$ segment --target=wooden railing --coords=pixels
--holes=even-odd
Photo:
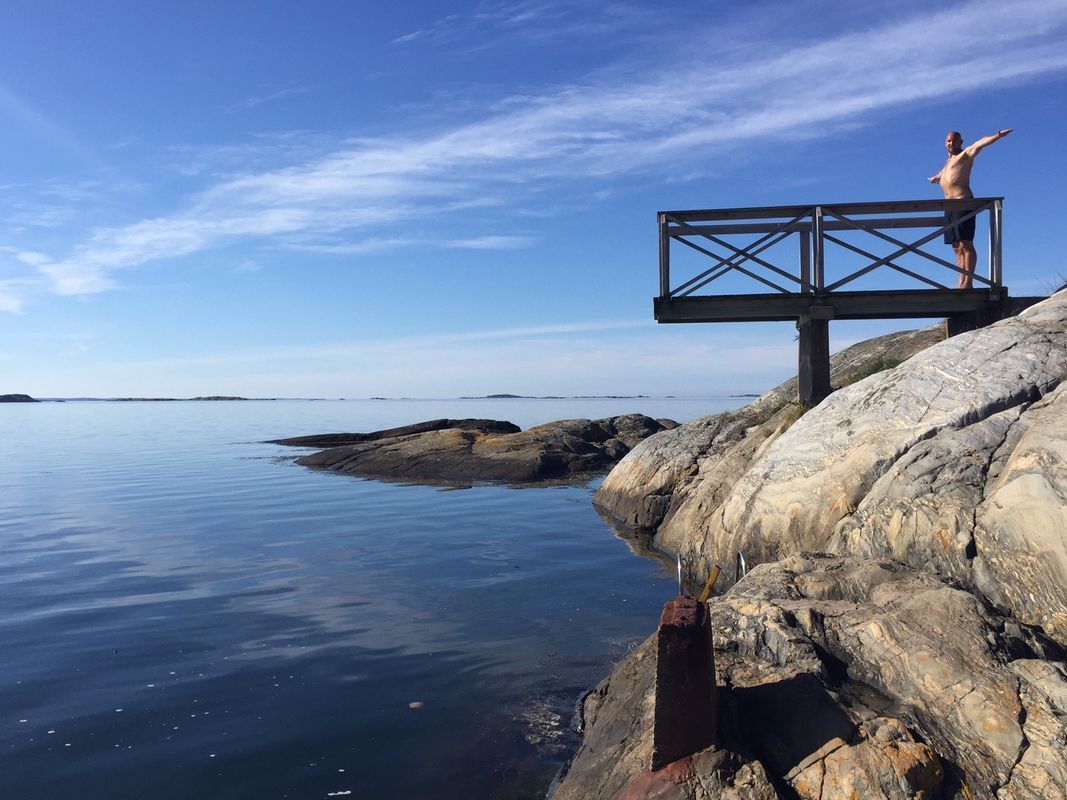
[[[950,289],[932,276],[896,263],[905,255],[916,255],[938,266],[937,277],[945,274],[940,269],[964,273],[956,264],[921,249],[946,231],[945,211],[966,212],[955,224],[986,214],[988,218],[988,276],[973,274],[974,283],[990,289],[1002,287],[1002,231],[1003,197],[956,200],[925,200],[659,212],[659,241],[660,301],[708,295],[707,287],[730,273],[743,275],[780,294],[830,295],[865,275],[884,268],[935,289]],[[671,287],[671,242],[677,242],[712,259],[712,266]],[[826,283],[828,245],[837,247],[868,260],[849,274]],[[785,269],[760,255],[795,234],[799,240],[796,268]],[[834,234],[845,231],[862,231],[895,247],[889,254],[881,257]],[[933,229],[914,241],[906,242],[884,230]],[[731,244],[725,237],[740,234],[759,234],[758,238],[742,247]]]

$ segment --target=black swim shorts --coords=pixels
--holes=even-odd
[[[964,217],[971,213],[970,211],[945,211],[945,224],[950,226],[944,232],[944,244],[952,244],[962,241],[974,241],[976,225],[976,218],[973,216],[959,223],[960,218]]]

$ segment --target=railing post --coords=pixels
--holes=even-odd
[[[658,216],[659,242],[659,269],[660,285],[659,296],[666,299],[670,294],[670,267],[669,263],[670,249],[670,240],[668,228],[668,219],[667,214],[660,212]]]
[[[1002,227],[1003,203],[1002,199],[995,199],[990,214],[990,280],[994,288],[1000,288],[1002,284]]]
[[[801,230],[799,234],[800,268],[801,292],[806,294],[811,292],[811,235],[809,231]]]
[[[813,208],[812,219],[812,248],[814,264],[814,286],[816,293],[821,293],[825,285],[824,276],[824,251],[823,228],[823,211],[821,205]]]

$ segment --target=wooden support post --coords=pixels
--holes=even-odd
[[[986,326],[1005,317],[1003,306],[999,304],[983,310],[952,314],[947,317],[947,336],[950,337]]]
[[[966,332],[974,330],[980,327],[979,312],[964,312],[950,315],[946,318],[947,328],[947,336],[950,337]]]
[[[661,212],[658,216],[659,250],[659,281],[660,285],[659,294],[660,298],[667,298],[670,294],[670,241],[667,215]]]
[[[712,638],[706,605],[688,596],[679,596],[664,607],[658,630],[658,656],[656,676],[653,746],[651,769],[656,770],[710,746],[715,741],[716,723],[714,664]]]
[[[802,314],[797,324],[799,334],[798,355],[798,402],[807,406],[817,405],[831,393],[829,353],[828,319],[813,318],[810,314]]]

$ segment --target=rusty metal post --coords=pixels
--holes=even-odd
[[[712,635],[706,605],[688,596],[679,596],[665,605],[658,629],[658,656],[656,676],[653,746],[651,769],[657,770],[670,763],[704,749],[714,743],[716,731],[714,661],[712,649]]]

